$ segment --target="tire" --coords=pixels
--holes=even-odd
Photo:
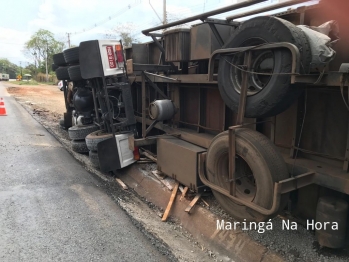
[[[274,116],[286,110],[298,97],[302,93],[304,85],[298,84],[293,86],[290,81],[291,75],[277,75],[291,72],[292,59],[291,52],[285,48],[268,51],[257,51],[252,53],[252,70],[275,74],[271,76],[254,74],[249,74],[248,79],[249,87],[246,105],[245,117],[260,118]],[[228,48],[257,45],[268,43],[286,42],[291,43],[297,46],[300,52],[300,74],[309,73],[311,61],[311,52],[309,44],[303,31],[288,21],[279,18],[263,16],[250,19],[245,22],[236,30],[223,48]],[[218,87],[223,100],[229,108],[236,112],[238,108],[240,95],[241,71],[235,67],[231,66],[231,64],[239,65],[243,64],[244,53],[231,56],[222,56],[219,61],[218,78]]]
[[[65,61],[63,53],[56,53],[58,54],[54,54],[53,57],[53,61],[55,65],[60,66],[65,66],[67,65]]]
[[[76,65],[74,66],[70,66],[68,69],[69,76],[72,81],[78,81],[84,79],[81,76],[80,65]]]
[[[59,124],[61,127],[61,128],[65,129],[65,124],[64,119],[60,119]]]
[[[72,140],[71,143],[72,149],[74,152],[81,153],[88,153],[89,151],[86,145],[85,140]]]
[[[55,65],[57,64],[52,63],[51,68],[52,71],[54,71],[60,66]]]
[[[70,48],[63,51],[64,58],[66,63],[69,64],[75,64],[79,62],[79,47],[72,47],[74,48]]]
[[[254,202],[265,208],[271,208],[273,200],[274,183],[289,177],[288,171],[285,162],[270,140],[262,134],[250,129],[244,128],[236,129],[236,177],[237,179],[236,192],[237,197]],[[218,135],[213,139],[207,152],[206,170],[209,181],[226,189],[229,190],[228,176],[229,162],[229,156],[228,151],[229,145],[228,140],[228,132],[227,131]],[[257,222],[264,221],[276,215],[266,216],[259,213],[243,205],[238,204],[226,196],[213,190],[213,194],[222,207],[232,216],[239,221],[255,221]],[[281,199],[279,211],[286,206],[288,199],[288,194],[284,194]]]
[[[68,67],[58,67],[55,72],[58,80],[70,80],[69,74],[68,71]]]
[[[76,125],[74,126],[69,128],[68,131],[68,132],[70,139],[75,140],[83,140],[89,134],[97,130],[98,130],[98,126],[93,125],[81,126],[76,126]]]
[[[99,168],[99,162],[98,153],[95,151],[89,151],[89,158],[92,166],[96,168]]]
[[[86,136],[85,140],[86,140],[87,147],[88,147],[90,151],[97,151],[97,146],[99,142],[103,141],[112,137],[113,135],[109,133],[104,133],[103,131],[99,130],[94,132]]]

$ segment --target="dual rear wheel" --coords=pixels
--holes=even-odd
[[[288,171],[285,162],[271,141],[259,132],[245,128],[240,128],[236,130],[236,156],[235,160],[236,168],[235,174],[236,182],[236,195],[237,197],[257,204],[262,207],[269,209],[273,206],[274,183],[289,177]],[[227,131],[220,134],[214,138],[207,152],[206,165],[206,173],[209,181],[229,191],[230,182],[229,181],[229,142],[228,133]],[[213,191],[214,196],[222,207],[231,215],[236,219],[240,221],[264,221],[277,214],[269,216],[263,215],[243,205],[238,204],[226,196],[218,192]],[[284,208],[287,203],[288,195],[284,194],[281,199],[280,210]]]

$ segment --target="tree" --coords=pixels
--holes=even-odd
[[[106,37],[110,39],[114,39],[121,38],[122,42],[124,47],[131,47],[132,45],[132,43],[138,43],[138,40],[134,37],[135,25],[131,23],[125,23],[119,25],[106,34]]]
[[[35,68],[39,68],[44,65],[46,73],[46,81],[48,81],[48,73],[49,67],[53,61],[52,55],[56,53],[62,52],[64,48],[64,42],[57,41],[54,37],[53,33],[47,30],[41,29],[35,33],[31,36],[30,40],[25,43],[25,54],[34,58]]]
[[[7,59],[0,59],[0,73],[4,73],[9,74],[9,77],[12,78],[16,78],[17,73],[20,71],[19,67],[16,65],[12,63]]]

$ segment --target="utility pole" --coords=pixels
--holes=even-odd
[[[21,73],[21,77],[23,77],[22,73],[22,69],[21,62],[20,60],[20,65]]]
[[[164,25],[167,24],[167,20],[166,7],[166,0],[163,0],[163,23]]]
[[[48,42],[46,42],[46,82],[48,82]]]
[[[70,48],[71,47],[70,40],[70,34],[72,33],[66,33],[68,38],[68,47]]]

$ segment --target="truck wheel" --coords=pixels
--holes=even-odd
[[[55,65],[57,64],[52,63],[51,67],[52,71],[54,71],[60,66]]]
[[[75,126],[69,128],[68,131],[68,132],[70,139],[75,140],[85,140],[85,137],[89,134],[99,129],[99,127],[94,125],[79,126],[75,125]]]
[[[88,153],[89,151],[86,145],[85,140],[72,140],[71,143],[72,149],[74,152],[81,153]]]
[[[70,48],[63,51],[64,58],[66,63],[70,64],[74,64],[79,62],[79,47],[72,47],[74,48]]]
[[[78,81],[84,79],[81,76],[80,65],[74,65],[76,66],[71,66],[68,68],[69,76],[72,81]]]
[[[99,168],[99,162],[98,153],[95,151],[89,151],[89,158],[92,166],[96,168]]]
[[[60,80],[70,80],[70,79],[68,71],[68,67],[58,67],[55,72],[56,72],[57,79]]]
[[[53,61],[55,65],[60,66],[66,66],[66,64],[63,53],[56,53],[58,54],[54,54],[53,57]]]
[[[285,162],[272,143],[267,137],[253,130],[245,128],[236,129],[236,189],[236,196],[245,200],[253,202],[265,208],[271,208],[273,200],[274,183],[289,177],[288,171]],[[228,132],[226,131],[218,135],[213,139],[207,152],[206,170],[209,181],[228,190],[229,190],[229,153]],[[265,216],[243,205],[238,204],[229,198],[215,191],[212,192],[219,203],[231,216],[240,221],[254,221],[258,222],[266,220],[273,216]],[[283,194],[279,210],[281,210],[286,206],[288,199],[288,194]]]
[[[304,86],[300,84],[292,85],[290,82],[291,75],[281,75],[279,74],[291,72],[292,57],[290,52],[287,48],[256,51],[252,53],[252,71],[259,73],[274,74],[268,75],[249,74],[248,79],[248,90],[245,117],[259,118],[277,115],[287,109],[298,97],[302,92]],[[311,52],[309,44],[303,31],[289,22],[285,20],[273,17],[262,16],[251,19],[245,22],[236,30],[223,48],[229,48],[262,45],[266,43],[288,42],[297,46],[300,52],[300,73],[309,73],[311,60]],[[244,52],[239,54],[222,56],[219,61],[218,78],[218,86],[222,98],[228,107],[237,112],[239,101],[241,86],[242,75],[241,70],[237,67],[244,64]]]
[[[113,135],[109,133],[106,133],[100,130],[96,131],[87,135],[85,139],[86,141],[87,147],[92,151],[97,151],[97,144],[102,141],[103,141],[112,137]]]

